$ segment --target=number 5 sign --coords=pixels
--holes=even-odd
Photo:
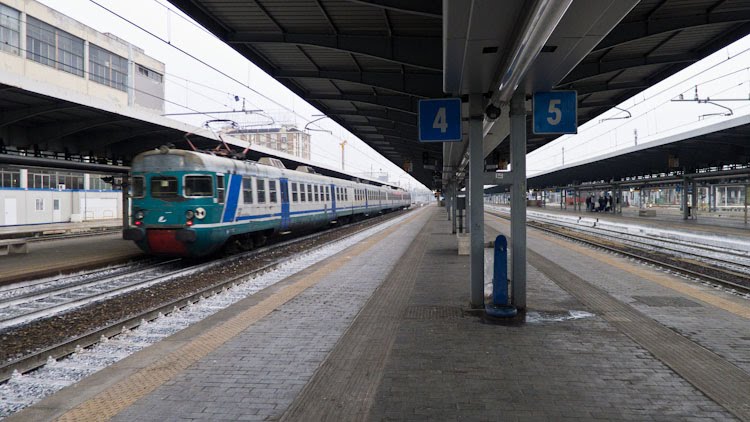
[[[577,133],[577,91],[552,91],[550,92],[538,92],[533,94],[533,134],[573,134]]]
[[[460,141],[462,137],[461,126],[461,100],[458,98],[450,98],[448,99],[428,99],[420,100],[418,106],[419,132],[419,142],[433,142]]]

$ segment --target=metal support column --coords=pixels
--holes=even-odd
[[[744,190],[745,188],[744,195],[744,224],[747,225],[748,223],[748,199],[747,195],[748,189],[748,185],[744,185]]]
[[[472,201],[473,199],[471,193],[472,179],[472,175],[470,170],[469,173],[466,177],[465,181],[466,185],[465,192],[465,202],[466,206],[465,219],[465,233],[472,233],[471,222],[471,213]]]
[[[683,178],[682,189],[681,202],[682,214],[683,220],[687,220],[690,216],[688,204],[688,191],[689,181],[687,178]]]
[[[452,234],[457,234],[457,220],[458,216],[457,211],[457,194],[458,188],[457,183],[455,180],[451,182],[451,197],[452,217],[453,215],[452,222]]]
[[[123,174],[121,187],[122,191],[122,230],[128,229],[130,225],[129,210],[129,177]]]
[[[512,272],[511,279],[512,287],[511,304],[523,311],[526,307],[526,142],[526,125],[525,92],[516,90],[511,100],[510,109],[510,142],[511,168],[516,177],[511,189],[511,236]]]
[[[469,99],[469,116],[470,120],[469,143],[470,188],[467,193],[467,197],[470,201],[469,207],[470,221],[466,223],[470,230],[470,263],[471,285],[471,307],[476,308],[484,307],[484,225],[483,216],[484,212],[483,195],[483,180],[484,166],[483,143],[483,94],[470,94]]]
[[[695,180],[692,180],[691,186],[692,194],[691,199],[692,197],[691,205],[692,203],[692,217],[693,219],[697,219],[698,209],[698,198],[699,194],[697,188],[697,184]]]

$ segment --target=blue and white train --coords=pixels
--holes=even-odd
[[[294,170],[285,169],[279,160],[265,158],[258,162],[233,159],[205,153],[162,147],[158,150],[145,152],[135,157],[131,167],[131,226],[124,230],[123,239],[135,241],[140,248],[149,254],[198,257],[211,254],[224,247],[249,249],[265,242],[266,238],[275,233],[326,226],[338,222],[347,222],[361,217],[409,207],[411,201],[409,193],[404,190],[318,175],[304,166]]]

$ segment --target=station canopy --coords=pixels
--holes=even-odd
[[[535,17],[529,15],[538,3],[551,0],[458,1],[408,0],[170,0],[179,8],[276,79],[339,123],[398,166],[411,163],[413,176],[429,187],[439,188],[447,160],[441,144],[418,143],[417,108],[418,99],[460,96],[466,101],[465,90],[443,90],[458,74],[474,91],[490,94],[500,75],[509,70],[508,57],[522,25]],[[577,89],[579,125],[726,45],[750,33],[750,2],[735,0],[574,0],[536,59],[537,69],[533,69],[521,86],[529,89],[528,80],[542,76],[547,89]],[[90,106],[36,94],[11,86],[3,86],[1,125],[35,131],[24,148],[55,152],[60,158],[72,156],[98,156],[102,161],[127,163],[134,153],[168,139],[183,139],[182,126],[103,111]],[[491,161],[508,161],[508,143],[504,137],[484,151]],[[529,129],[528,152],[548,143],[553,137],[534,136]],[[466,51],[452,42],[471,35]],[[90,140],[107,138],[105,143]]]

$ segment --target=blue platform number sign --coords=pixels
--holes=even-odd
[[[419,127],[419,142],[434,142],[461,141],[461,100],[458,98],[450,98],[448,99],[428,99],[420,100],[418,105]]]
[[[549,92],[538,92],[533,94],[533,134],[573,134],[577,133],[577,91],[551,91]]]

